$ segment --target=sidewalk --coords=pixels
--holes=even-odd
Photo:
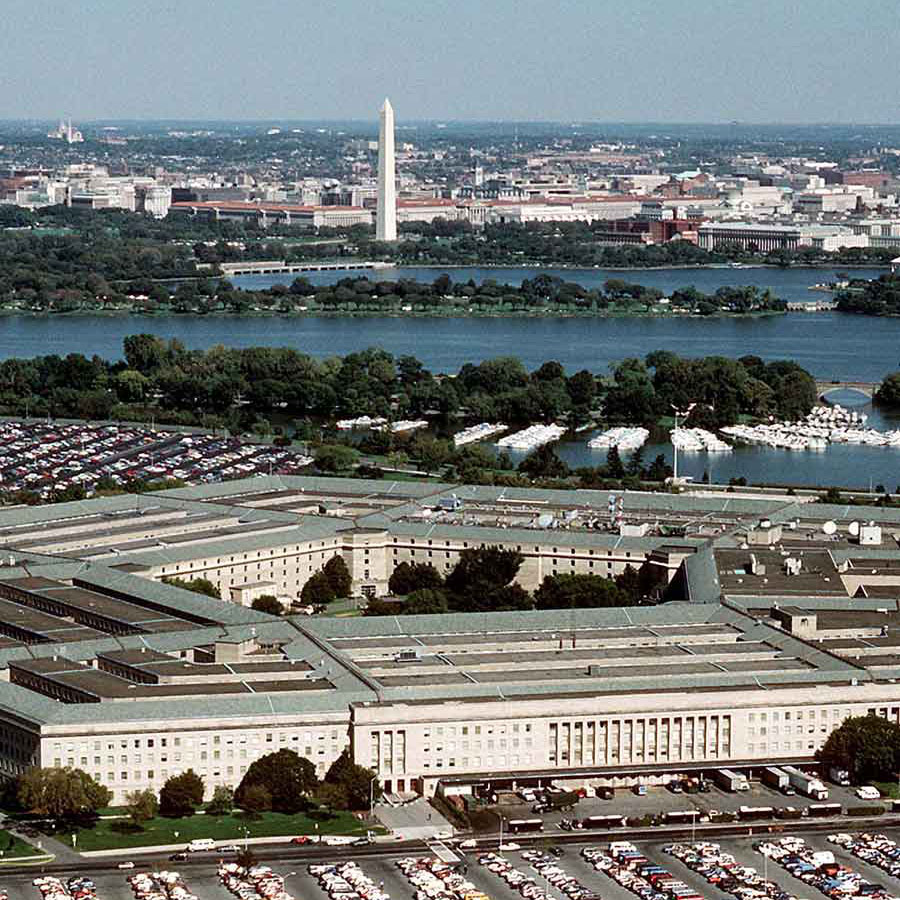
[[[390,830],[400,835],[405,839],[429,839],[437,836],[450,837],[454,832],[453,825],[424,799],[420,798],[412,802],[399,806],[392,806],[382,803],[375,808],[375,814],[378,820]]]
[[[36,838],[26,835],[14,821],[0,813],[0,826],[16,836],[34,846],[36,850],[47,854],[61,862],[77,862],[81,857],[73,848],[57,838],[41,835]]]

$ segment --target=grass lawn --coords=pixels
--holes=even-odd
[[[359,606],[360,602],[358,598],[340,598],[332,601],[326,606],[326,615],[331,616],[351,616],[360,614]]]
[[[12,835],[6,830],[0,829],[0,850],[2,854],[0,861],[30,856],[38,856],[43,853],[27,842],[17,837]]]
[[[328,819],[313,819],[303,814],[291,815],[266,812],[257,820],[248,820],[241,814],[222,816],[202,815],[179,819],[157,817],[145,823],[141,831],[132,832],[125,820],[99,820],[94,827],[77,831],[77,849],[81,851],[148,846],[159,844],[186,844],[195,838],[211,838],[215,840],[243,840],[245,827],[249,838],[277,836],[315,835],[317,823],[319,834],[366,834],[366,825],[350,813],[341,812]],[[60,839],[71,845],[71,836],[58,835]]]
[[[900,799],[900,790],[896,781],[886,782],[877,782],[871,782],[880,792],[883,798]]]

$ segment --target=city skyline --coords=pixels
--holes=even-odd
[[[374,8],[349,0],[334,7],[290,11],[275,3],[201,2],[167,13],[128,2],[100,1],[87,10],[65,8],[56,0],[11,0],[8,21],[18,23],[1,37],[7,89],[0,100],[0,119],[54,119],[62,113],[83,120],[135,119],[146,120],[368,120],[382,97],[391,95],[403,107],[405,120],[711,123],[736,120],[749,123],[888,123],[900,120],[894,96],[897,77],[891,63],[890,35],[896,32],[900,9],[885,0],[868,0],[854,5],[804,0],[787,9],[774,1],[678,9],[642,1],[625,6],[564,1],[556,5],[552,24],[544,6],[500,0],[487,9],[473,2],[437,2],[412,11],[405,2],[385,2]],[[380,52],[366,54],[341,24],[353,21],[354,33],[370,35]],[[41,33],[41,53],[21,35]]]

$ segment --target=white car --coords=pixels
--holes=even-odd
[[[868,785],[857,787],[856,794],[859,799],[868,800],[876,800],[881,799],[881,794],[874,786]]]
[[[498,850],[508,852],[520,850],[521,848],[519,844],[514,842],[508,842],[500,845]]]
[[[118,869],[131,869],[135,868],[135,863],[131,861],[125,861],[127,862],[122,862],[118,864]]]

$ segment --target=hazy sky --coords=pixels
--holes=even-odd
[[[390,95],[400,121],[411,118],[708,122],[900,122],[900,0],[521,0],[159,0],[2,0],[0,34],[0,118],[128,118],[373,119],[383,96]]]

